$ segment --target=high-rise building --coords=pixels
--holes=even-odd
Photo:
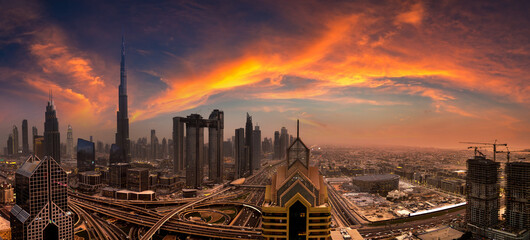
[[[45,148],[44,146],[45,151],[44,155],[52,157],[56,162],[60,164],[61,160],[60,145],[60,138],[59,125],[53,100],[52,96],[50,91],[50,99],[46,107],[45,119],[44,128],[44,142]]]
[[[173,173],[179,173],[184,170],[184,153],[185,149],[184,132],[185,118],[179,117],[173,117],[173,130],[172,134],[173,142],[173,150],[174,148],[173,157]]]
[[[127,80],[125,64],[125,49],[124,38],[122,37],[121,59],[120,68],[120,74],[119,97],[119,109],[117,113],[117,125],[116,140],[116,144],[119,148],[121,157],[120,156],[121,161],[126,162],[130,162],[130,151],[129,128],[127,90]]]
[[[132,169],[128,169],[127,174],[127,189],[131,191],[141,192],[149,189],[149,170],[144,168],[134,168]]]
[[[45,149],[44,136],[36,135],[35,134],[33,141],[33,151],[34,155],[38,157],[40,159],[44,158],[45,153]]]
[[[284,127],[282,127],[280,133],[280,159],[285,159],[286,157],[286,151],[289,145],[289,135],[287,129]]]
[[[162,143],[161,151],[162,159],[166,159],[168,155],[168,146],[166,138],[163,138]]]
[[[71,125],[68,125],[67,134],[67,139],[66,154],[69,158],[73,158],[74,151],[73,140],[73,131]]]
[[[200,161],[203,159],[204,143],[204,123],[202,117],[198,114],[192,114],[187,117],[186,130],[186,188],[198,188],[202,184],[203,176],[203,167]]]
[[[94,143],[80,138],[78,138],[77,145],[77,164],[78,172],[93,171],[95,170],[95,147]]]
[[[120,147],[116,144],[112,144],[110,148],[109,159],[109,166],[113,164],[119,163],[123,163],[125,161],[121,158],[123,157],[123,152]]]
[[[253,154],[253,130],[252,117],[247,113],[246,123],[245,130],[245,144],[247,153],[246,160],[248,161],[249,169],[248,167],[249,173],[251,176],[255,167],[254,164],[255,163],[253,159],[254,155]]]
[[[229,140],[223,142],[223,156],[226,157],[234,157],[233,152],[233,141],[232,143],[231,139],[227,139]]]
[[[22,122],[22,153],[25,155],[27,155],[29,152],[28,131],[28,124],[26,119],[25,118]]]
[[[13,135],[11,134],[10,133],[7,141],[7,154],[9,155],[13,155],[14,153],[14,152]]]
[[[508,162],[505,167],[506,181],[506,190],[505,188],[506,206],[505,217],[507,225],[516,230],[523,230],[525,229],[530,230],[530,162]]]
[[[34,143],[35,136],[39,135],[38,134],[38,132],[37,127],[33,126],[32,129],[32,143]]]
[[[246,176],[248,169],[248,163],[246,159],[246,154],[245,147],[246,149],[244,138],[245,140],[245,136],[244,133],[245,129],[243,128],[238,128],[240,129],[235,129],[235,135],[234,142],[235,150],[234,148],[235,164],[235,178],[241,178]]]
[[[280,159],[281,154],[280,151],[280,135],[279,131],[275,131],[274,134],[274,144],[273,155],[273,159]]]
[[[124,189],[127,187],[127,175],[128,171],[130,168],[130,164],[121,162],[119,163],[115,163],[110,165],[109,169],[109,173],[110,177],[109,184],[112,187]]]
[[[154,160],[155,159],[157,158],[157,150],[156,137],[156,133],[154,129],[151,130],[150,145],[150,159]]]
[[[328,192],[322,176],[317,167],[309,166],[309,158],[310,154],[309,150],[299,137],[297,132],[297,137],[287,151],[287,161],[286,165],[278,167],[276,174],[271,178],[271,184],[266,186],[264,202],[262,208],[262,234],[265,240],[282,239],[330,239],[331,208],[328,202]]]
[[[13,153],[14,155],[18,155],[19,153],[19,138],[18,129],[16,125],[14,125],[13,128],[13,134]]]
[[[71,212],[69,212],[67,204],[67,174],[53,158],[46,157],[42,160],[32,155],[17,171],[15,175],[15,185],[16,203],[11,210],[11,235],[13,240],[32,239],[73,239],[73,220]]]
[[[208,153],[209,179],[215,183],[221,183],[223,179],[224,168],[223,155],[223,149],[224,127],[224,112],[217,109],[213,110],[208,119]]]
[[[485,229],[493,226],[497,224],[499,220],[499,211],[500,207],[499,198],[499,184],[498,179],[499,167],[499,163],[488,159],[482,156],[476,156],[473,158],[467,160],[466,192],[467,194],[466,219],[469,231],[480,236],[485,236]]]
[[[252,159],[253,163],[252,165],[254,169],[255,170],[259,169],[261,165],[262,153],[261,135],[261,131],[259,128],[259,126],[255,126],[252,137],[253,139],[253,146],[252,144],[253,149],[252,151],[253,157]]]

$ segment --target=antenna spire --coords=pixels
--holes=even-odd
[[[297,119],[297,138],[299,138],[299,119]]]

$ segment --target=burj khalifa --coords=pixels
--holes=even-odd
[[[128,163],[130,160],[130,151],[129,128],[128,110],[127,89],[127,79],[125,65],[125,47],[124,38],[122,37],[121,59],[120,70],[119,100],[119,109],[117,113],[117,122],[116,143],[119,153],[119,161]]]

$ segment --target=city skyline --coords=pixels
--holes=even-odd
[[[264,137],[270,137],[283,126],[294,130],[293,119],[300,118],[307,125],[304,138],[307,143],[351,145],[370,144],[465,148],[459,141],[492,141],[496,139],[516,148],[530,146],[530,90],[527,16],[528,3],[522,2],[509,5],[491,2],[469,3],[439,3],[419,2],[380,4],[351,2],[326,5],[318,2],[277,4],[266,2],[225,4],[181,2],[152,5],[93,3],[48,4],[37,2],[31,4],[11,3],[0,11],[1,26],[0,59],[0,95],[2,115],[0,121],[0,142],[5,143],[13,125],[19,126],[23,119],[43,132],[42,110],[46,105],[48,91],[52,89],[61,133],[65,137],[68,124],[75,129],[74,138],[90,138],[113,144],[115,136],[120,63],[119,46],[122,33],[126,38],[130,131],[131,141],[149,135],[150,129],[156,129],[158,138],[171,138],[173,117],[196,113],[206,116],[214,109],[222,109],[225,114],[225,139],[230,137],[236,128],[243,126],[245,113],[249,112]]]

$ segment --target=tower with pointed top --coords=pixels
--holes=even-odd
[[[245,133],[245,137],[246,157],[246,163],[248,166],[249,174],[252,175],[255,167],[254,165],[253,154],[253,129],[252,118],[247,112],[246,119]]]
[[[120,69],[120,74],[119,97],[119,109],[117,113],[117,121],[116,144],[119,149],[122,161],[125,162],[130,162],[130,153],[129,126],[128,111],[127,88],[127,80],[125,64],[125,48],[124,37],[122,36],[121,58]]]
[[[44,155],[52,157],[57,163],[61,163],[60,144],[60,137],[58,120],[56,114],[56,110],[54,105],[53,100],[52,92],[50,91],[49,101],[46,107],[45,119],[44,128]]]

